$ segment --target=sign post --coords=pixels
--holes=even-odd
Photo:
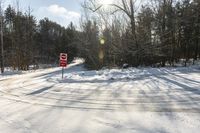
[[[64,77],[64,67],[62,67],[62,81]]]
[[[67,54],[65,53],[60,53],[60,67],[62,67],[62,80],[64,77],[64,68],[67,67]]]

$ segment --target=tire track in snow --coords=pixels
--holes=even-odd
[[[17,78],[8,79],[7,81],[2,84],[1,94],[5,98],[16,101],[35,105],[57,107],[63,108],[82,109],[91,110],[89,109],[102,110],[117,110],[122,111],[125,107],[129,110],[156,111],[189,111],[200,112],[200,90],[197,89],[193,91],[187,91],[180,87],[170,88],[171,86],[164,80],[160,78],[155,76],[151,76],[142,81],[122,83],[123,84],[131,84],[128,88],[121,86],[118,87],[114,86],[115,82],[108,85],[97,83],[85,84],[87,83],[80,83],[82,87],[81,88],[69,82],[70,87],[63,83],[63,84],[54,83],[47,79],[43,78],[44,75],[53,75],[48,72],[39,73],[41,72],[22,77],[21,75],[21,79]],[[43,91],[35,95],[27,95],[34,91],[38,91],[50,87],[47,91]],[[157,89],[153,88],[153,86],[158,86],[158,84],[164,86],[169,86],[165,88],[160,87]],[[192,84],[194,88],[200,88],[199,84]],[[153,82],[145,85],[144,82]],[[168,78],[171,74],[163,76]],[[153,85],[154,81],[157,84]],[[54,87],[49,86],[53,85]]]

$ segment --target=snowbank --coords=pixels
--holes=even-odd
[[[175,67],[155,68],[150,68],[152,67],[146,68],[138,68],[118,69],[107,69],[96,71],[95,70],[91,71],[87,71],[84,67],[84,65],[81,65],[81,64],[77,66],[72,65],[74,66],[72,67],[74,68],[65,70],[65,76],[63,80],[61,78],[60,74],[56,75],[55,75],[49,79],[49,80],[62,83],[67,83],[77,81],[86,81],[90,82],[99,81],[112,81],[131,80],[135,80],[143,78],[146,78],[151,76],[168,74],[169,72],[172,73],[178,74],[181,73],[196,72],[200,72],[200,68],[198,65],[187,67]]]

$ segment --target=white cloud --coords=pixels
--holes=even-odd
[[[49,5],[51,6],[47,7],[47,10],[52,13],[57,15],[58,13],[58,15],[61,14],[67,14],[68,12],[65,8],[58,5]]]
[[[70,11],[63,7],[55,4],[53,5],[51,5],[47,7],[40,7],[36,13],[35,13],[37,18],[39,19],[43,19],[44,17],[48,17],[49,19],[58,23],[62,25],[63,26],[67,26],[71,21],[76,24],[77,24],[81,15],[78,12]]]

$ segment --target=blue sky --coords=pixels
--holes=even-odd
[[[26,11],[28,8],[29,5],[33,11],[32,13],[36,18],[38,20],[45,18],[43,17],[48,17],[49,19],[58,23],[62,25],[63,26],[68,26],[68,25],[71,21],[78,25],[81,14],[81,7],[80,5],[83,0],[17,0],[19,1],[20,9],[24,11]],[[16,6],[16,0],[4,0],[4,7],[5,7],[9,4]]]

